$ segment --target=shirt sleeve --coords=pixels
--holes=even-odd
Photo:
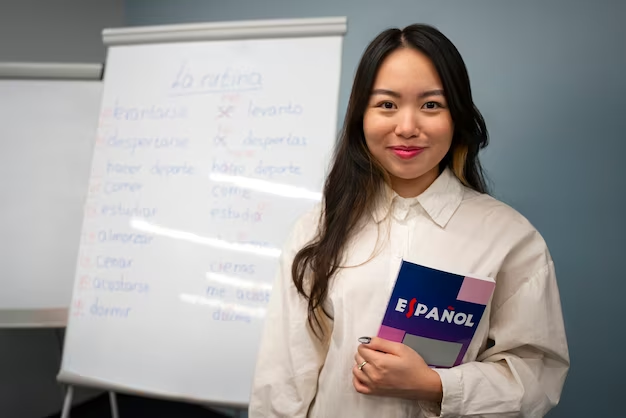
[[[498,301],[490,317],[489,337],[495,344],[480,355],[477,360],[449,369],[434,369],[440,374],[443,390],[443,398],[440,405],[421,403],[425,416],[432,417],[542,417],[558,403],[569,367],[569,356],[558,289],[552,260],[529,277],[517,278],[521,283],[512,294]]]
[[[291,267],[295,254],[307,241],[306,237],[312,236],[311,225],[315,225],[310,214],[299,221],[294,228],[281,254],[278,269],[266,315],[252,386],[249,408],[249,418],[271,417],[305,418],[317,392],[318,377],[327,352],[327,345],[322,343],[313,333],[307,323],[307,301],[297,293],[291,274]]]

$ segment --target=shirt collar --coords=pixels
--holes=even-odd
[[[446,168],[432,184],[421,194],[414,198],[403,198],[393,191],[389,186],[385,186],[384,190],[372,214],[375,222],[379,223],[385,219],[393,208],[399,205],[405,207],[401,216],[406,218],[410,206],[420,205],[433,221],[443,228],[449,221],[454,213],[458,208],[463,198],[464,190],[463,186],[449,168]]]

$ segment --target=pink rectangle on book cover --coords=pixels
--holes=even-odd
[[[381,338],[394,342],[403,342],[405,334],[405,331],[387,326],[381,325],[378,335]]]
[[[468,277],[465,277],[461,287],[457,296],[457,300],[469,302],[484,305],[488,303],[495,286],[494,282]]]

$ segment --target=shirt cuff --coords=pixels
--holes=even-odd
[[[441,406],[439,403],[424,401],[417,401],[421,409],[422,415],[426,418],[437,418],[441,417]]]
[[[432,369],[437,372],[441,379],[443,391],[443,396],[441,404],[430,402],[419,402],[425,417],[430,418],[455,418],[461,416],[462,408],[463,391],[462,380],[462,375],[460,371],[454,368],[446,369],[437,369]]]

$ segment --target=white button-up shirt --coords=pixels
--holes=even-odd
[[[347,244],[344,265],[332,280],[326,305],[331,316],[328,342],[322,344],[307,327],[307,302],[296,293],[291,276],[291,265],[294,255],[315,235],[319,219],[319,208],[303,216],[296,224],[284,248],[267,315],[254,378],[249,410],[250,417],[378,418],[435,417],[541,417],[558,402],[569,367],[569,356],[554,265],[544,240],[532,225],[514,209],[485,194],[480,194],[462,185],[448,169],[426,191],[414,198],[402,198],[388,189],[388,193]],[[359,336],[376,336],[381,324],[402,258],[419,264],[460,274],[472,274],[496,278],[496,289],[461,365],[448,369],[435,369],[442,379],[443,397],[441,404],[387,397],[368,396],[356,392],[352,382],[352,369]]]

